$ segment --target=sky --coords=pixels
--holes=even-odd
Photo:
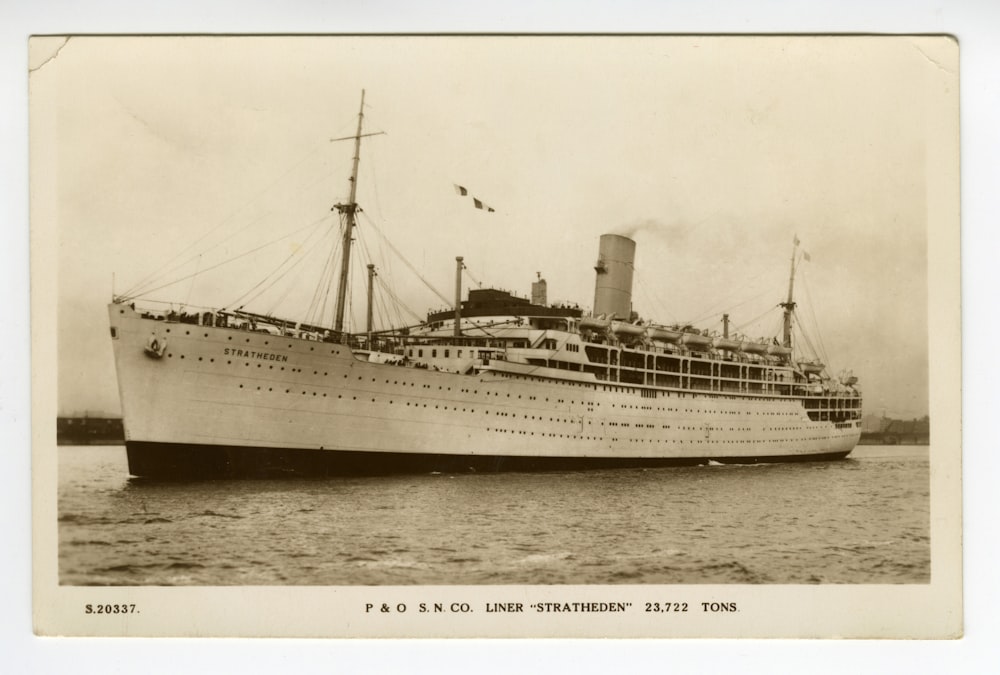
[[[928,234],[947,226],[934,205],[941,191],[937,158],[957,141],[957,122],[941,112],[957,104],[957,55],[947,38],[494,37],[460,38],[75,38],[32,45],[33,87],[46,88],[47,126],[36,125],[33,134],[49,134],[56,150],[52,183],[57,244],[52,272],[57,279],[58,405],[61,414],[120,412],[105,308],[113,292],[123,293],[152,275],[154,281],[184,280],[151,292],[147,298],[182,305],[235,306],[301,319],[324,300],[316,291],[340,228],[329,209],[347,198],[353,142],[332,140],[355,132],[361,90],[366,89],[365,132],[383,134],[363,139],[358,201],[363,210],[355,247],[353,326],[363,325],[363,264],[375,262],[382,282],[416,315],[445,305],[409,267],[449,298],[453,292],[455,256],[462,255],[475,280],[526,295],[538,272],[547,280],[550,300],[592,305],[598,237],[604,233],[627,234],[638,242],[633,303],[642,318],[719,329],[723,311],[750,337],[775,335],[787,285],[793,236],[809,254],[795,278],[801,321],[833,372],[850,368],[859,378],[867,412],[909,418],[928,412]],[[496,210],[480,211],[453,190],[457,182]],[[285,276],[255,297],[243,295],[276,269]],[[226,265],[214,265],[273,242]],[[383,235],[410,263],[392,253]]]

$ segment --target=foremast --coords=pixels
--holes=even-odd
[[[364,105],[365,91],[362,89],[357,129],[355,136],[355,150],[350,181],[350,191],[347,203],[336,204],[333,208],[340,212],[344,217],[344,229],[343,233],[341,267],[336,301],[335,320],[334,329],[338,335],[343,335],[344,314],[346,303],[346,293],[350,267],[350,254],[354,227],[356,223],[356,214],[358,207],[356,200],[358,172],[360,157],[360,146],[364,113]]]

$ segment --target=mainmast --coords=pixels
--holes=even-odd
[[[792,314],[796,305],[793,299],[793,292],[795,268],[795,258],[799,241],[796,235],[793,241],[793,252],[791,258],[791,267],[787,300],[779,305],[784,308],[783,321],[783,337],[782,346],[792,348],[791,328]]]
[[[346,300],[346,291],[349,272],[350,253],[352,241],[352,236],[357,208],[356,198],[358,169],[360,158],[360,147],[363,118],[365,90],[362,90],[357,129],[355,136],[355,151],[352,172],[350,179],[350,195],[347,204],[337,204],[333,207],[344,216],[344,230],[342,246],[342,262],[338,288],[334,329],[339,334],[343,335],[343,322]]]
[[[455,297],[454,336],[457,337],[461,336],[461,292],[462,288],[461,284],[463,265],[463,257],[457,255],[456,262]]]

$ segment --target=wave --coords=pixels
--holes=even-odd
[[[767,581],[764,577],[738,561],[730,561],[703,565],[695,569],[699,573],[707,573],[710,575],[720,572],[736,581],[744,583],[763,583]]]
[[[58,517],[58,522],[63,523],[67,523],[89,525],[101,525],[114,524],[114,521],[106,517],[100,516],[91,516],[83,514],[64,514]]]
[[[358,565],[370,569],[429,569],[430,565],[426,563],[413,559],[392,558],[381,560],[377,560],[358,558]]]
[[[216,517],[235,519],[242,519],[246,517],[243,516],[232,514],[219,513],[211,510],[206,510],[204,511],[193,515],[197,516]]]
[[[162,565],[158,563],[136,564],[126,564],[128,563],[97,568],[93,571],[100,573],[135,573],[145,571],[154,568],[158,568]]]
[[[538,565],[551,564],[576,558],[572,552],[564,551],[549,553],[535,553],[514,561],[514,565]]]
[[[68,545],[73,546],[110,546],[114,545],[110,542],[101,540],[77,540],[73,541],[67,542]]]

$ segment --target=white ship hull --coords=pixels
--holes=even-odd
[[[845,457],[860,438],[860,421],[811,421],[801,399],[791,397],[705,393],[611,383],[588,383],[485,368],[466,375],[360,360],[344,345],[247,331],[144,318],[127,305],[111,304],[109,312],[131,474],[151,476],[214,476],[432,471],[542,469],[593,466],[652,466],[709,462],[804,461]],[[159,358],[146,349],[152,336],[166,346]]]

